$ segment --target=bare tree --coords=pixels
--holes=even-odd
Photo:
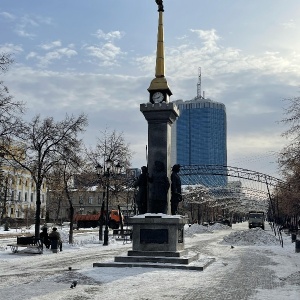
[[[69,243],[71,244],[73,243],[74,211],[73,201],[71,195],[71,190],[74,189],[74,176],[79,173],[84,169],[84,162],[81,155],[81,141],[78,140],[77,143],[74,143],[67,148],[65,147],[60,150],[61,160],[59,166],[62,177],[63,189],[67,200],[69,205],[69,216],[70,220],[69,237]]]
[[[2,72],[6,72],[9,68],[9,66],[13,63],[13,59],[11,58],[11,54],[7,53],[1,53],[0,56],[0,71]]]
[[[123,170],[127,170],[130,166],[131,162],[130,161],[132,157],[132,152],[130,149],[129,144],[125,141],[123,133],[119,133],[114,130],[110,132],[107,128],[105,131],[100,132],[101,134],[97,141],[96,147],[88,152],[88,155],[90,159],[90,164],[91,170],[95,171],[95,167],[97,164],[104,165],[108,159],[121,166]],[[128,185],[128,178],[124,172],[123,176],[118,176],[110,179],[110,191],[117,204],[121,202],[120,201],[119,197],[124,196],[124,201],[126,201],[126,193],[124,193]]]
[[[41,205],[41,191],[42,185],[51,169],[62,161],[61,150],[69,147],[71,148],[77,145],[79,133],[83,132],[87,123],[87,117],[82,113],[79,117],[69,116],[67,115],[64,120],[56,122],[50,117],[43,119],[39,116],[34,117],[32,121],[28,123],[23,123],[23,130],[17,133],[15,139],[11,140],[5,149],[7,155],[22,168],[29,172],[36,186],[36,203],[35,226],[35,236],[39,238]]]
[[[14,101],[13,96],[9,94],[9,90],[2,80],[0,80],[0,139],[4,139],[7,136],[13,134],[20,129],[21,123],[20,117],[24,112],[25,108],[23,102],[19,101]],[[9,54],[0,54],[0,75],[8,71],[9,67],[13,62]]]
[[[23,113],[25,109],[24,107],[24,103],[19,101],[14,101],[13,97],[9,93],[9,91],[2,80],[0,80],[0,172],[3,173],[3,168],[5,151],[3,149],[6,143],[6,139],[11,138],[14,134],[20,130],[21,126],[21,121],[20,117]],[[7,188],[7,184],[5,176],[0,176],[0,189],[2,192],[0,198],[0,208],[2,205],[2,209],[1,218],[6,214]],[[10,66],[13,62],[10,55],[11,54],[3,53],[0,56],[0,75],[8,71]]]
[[[125,140],[122,131],[120,134],[114,130],[110,132],[107,128],[105,131],[100,132],[101,134],[97,141],[93,157],[94,163],[100,163],[100,164],[105,162],[105,160],[110,159],[115,162],[119,162],[121,166],[125,169],[129,168],[132,155],[129,145]]]
[[[282,135],[288,139],[289,141],[288,145],[282,149],[279,158],[279,163],[282,174],[286,182],[290,184],[290,189],[278,187],[275,196],[277,200],[277,210],[281,213],[281,217],[290,218],[294,215],[299,216],[300,212],[300,205],[299,201],[300,193],[300,97],[292,97],[284,100],[287,102],[287,107],[285,110],[285,117],[281,122],[289,127]]]

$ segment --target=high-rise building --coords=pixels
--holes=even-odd
[[[179,109],[180,113],[179,117],[172,127],[172,153],[171,160],[172,164],[177,163],[181,165],[218,165],[227,166],[227,132],[226,111],[225,104],[206,99],[200,95],[194,99],[187,101],[180,100],[174,101]],[[227,184],[227,176],[212,176],[208,175],[197,176],[197,182],[200,178],[200,183],[207,186],[223,186]]]

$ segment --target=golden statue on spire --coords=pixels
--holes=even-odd
[[[155,0],[158,6],[158,11],[164,11],[163,4],[163,0]]]
[[[165,77],[164,51],[164,38],[163,19],[163,15],[164,9],[163,4],[163,0],[154,0],[158,6],[159,18],[158,23],[157,44],[156,59],[155,74],[155,78],[151,82],[148,90],[150,93],[150,102],[156,101],[152,99],[154,94],[157,95],[156,90],[165,95],[163,96],[164,102],[169,102],[169,98],[172,94]]]

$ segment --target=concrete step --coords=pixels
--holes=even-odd
[[[128,267],[135,267],[150,268],[171,269],[180,269],[187,270],[202,271],[212,263],[215,261],[215,258],[201,258],[201,259],[193,261],[192,263],[188,264],[165,263],[151,262],[115,262],[95,263],[94,262],[93,267],[119,267],[123,268]]]

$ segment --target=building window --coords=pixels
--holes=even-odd
[[[88,200],[88,204],[92,204],[93,202],[93,197],[89,197]]]
[[[31,202],[33,202],[34,195],[35,194],[31,193],[31,197],[29,198],[31,198]]]
[[[25,202],[27,202],[27,192],[25,192],[24,199]]]
[[[20,178],[19,180],[19,185],[23,184],[22,183],[22,180]]]
[[[14,201],[14,190],[12,190],[11,193],[11,201]]]
[[[19,190],[18,197],[18,201],[21,201],[21,192]]]
[[[12,207],[11,209],[11,215],[15,214],[14,213],[14,209]]]

